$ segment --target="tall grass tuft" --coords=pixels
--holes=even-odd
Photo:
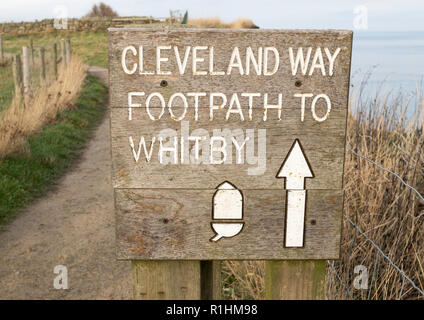
[[[424,289],[424,206],[415,192],[406,186],[395,176],[379,168],[370,162],[347,150],[345,161],[344,186],[345,191],[344,214],[372,239],[393,262],[420,288]],[[359,154],[371,159],[385,168],[396,173],[408,184],[414,187],[422,194],[424,190],[424,170],[423,97],[418,93],[407,99],[401,95],[393,97],[378,90],[373,98],[365,98],[364,90],[366,86],[366,80],[350,101],[347,131],[347,147]],[[328,299],[424,299],[422,295],[380,254],[376,250],[347,220],[343,219],[340,260],[334,263],[337,274],[329,267],[327,271],[327,280],[326,291]],[[227,261],[223,263],[224,285],[224,297],[230,299],[264,299],[264,262],[239,262]],[[368,272],[367,289],[355,289],[355,268],[358,264],[366,267]]]
[[[25,151],[25,142],[27,137],[31,134],[37,131],[45,124],[50,122],[56,118],[57,113],[66,109],[72,108],[74,102],[78,95],[83,82],[85,78],[85,71],[81,59],[74,56],[68,66],[59,71],[58,79],[51,84],[46,86],[40,86],[31,93],[29,97],[22,99],[15,97],[8,108],[0,114],[0,159],[11,153],[16,152]]]

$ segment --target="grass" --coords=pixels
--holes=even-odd
[[[0,66],[0,112],[7,108],[10,104],[13,98],[14,94],[14,83],[13,79],[12,66],[11,64],[8,64],[4,66]]]
[[[92,66],[104,67],[107,68],[108,60],[107,51],[108,53],[108,44],[107,31],[85,32],[75,32],[55,31],[55,32],[39,34],[25,35],[3,35],[5,52],[9,54],[16,54],[21,53],[23,46],[29,46],[29,41],[32,37],[34,47],[48,46],[49,50],[54,42],[59,43],[62,38],[71,38],[71,45],[73,54],[80,56],[85,64]],[[58,53],[60,56],[60,45],[58,45]]]
[[[87,32],[72,32],[56,31],[49,33],[26,35],[3,35],[4,46],[5,54],[9,56],[13,54],[22,54],[22,46],[29,46],[30,38],[33,39],[34,48],[38,48],[42,46],[46,46],[46,61],[49,62],[52,56],[52,43],[57,43],[58,56],[60,57],[60,39],[68,37],[71,39],[72,54],[82,58],[83,63],[90,66],[107,67],[108,61],[107,51],[108,53],[108,47],[107,31]],[[12,68],[11,63],[4,66],[0,66],[0,113],[9,107],[14,95],[14,86]],[[31,65],[31,79],[39,80],[36,73],[38,70]],[[52,65],[47,65],[47,75],[51,74]],[[35,62],[38,63],[38,58],[37,51],[35,51]]]
[[[2,200],[0,204],[0,225],[10,221],[20,210],[34,199],[42,195],[51,188],[57,180],[72,164],[74,159],[78,157],[91,134],[93,128],[102,118],[106,110],[107,88],[94,77],[88,76],[77,100],[74,108],[59,112],[54,122],[49,124],[30,136],[27,141],[27,153],[13,153],[0,160],[0,196]]]
[[[380,169],[368,161],[348,151],[346,155],[344,176],[345,200],[344,213],[381,248],[383,252],[413,280],[420,287],[424,289],[424,207],[415,192],[401,183],[397,177]],[[359,94],[352,97],[350,108],[352,112],[348,120],[347,139],[347,146],[361,155],[371,159],[385,168],[397,173],[403,180],[423,194],[424,186],[424,140],[423,127],[424,119],[423,98],[419,92],[408,101],[402,94],[393,97],[379,92],[371,99],[363,99],[364,84],[359,90]],[[344,220],[341,248],[341,260],[335,264],[341,280],[349,287],[351,296],[355,299],[373,299],[377,300],[400,299],[424,299],[411,285],[408,281],[403,282],[402,276],[376,250],[351,224]],[[327,294],[330,299],[349,298],[346,291],[332,272],[328,272]],[[369,272],[368,290],[358,290],[354,288],[353,283],[356,276],[353,269],[359,265],[365,266]],[[416,99],[419,104],[412,103]]]
[[[86,74],[81,60],[75,55],[66,67],[62,65],[59,71],[58,79],[40,86],[34,86],[29,93],[22,99],[15,97],[12,101],[9,107],[0,114],[0,159],[12,152],[19,150],[23,145],[29,135],[37,131],[45,124],[55,119],[58,112],[62,111],[72,106],[79,93]]]

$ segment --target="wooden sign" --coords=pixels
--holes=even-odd
[[[295,259],[338,259],[343,205],[343,170],[352,36],[351,31],[195,29],[128,28],[109,28],[109,53],[112,157],[117,221],[117,254],[120,259],[147,260]]]

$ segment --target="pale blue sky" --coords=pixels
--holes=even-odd
[[[189,17],[219,17],[226,21],[231,21],[241,16],[250,18],[262,28],[325,28],[354,29],[354,8],[363,4],[368,9],[368,30],[374,31],[395,30],[424,30],[424,0],[370,0],[366,1],[346,0],[333,1],[327,0],[226,0],[102,0],[112,6],[121,16],[138,15],[167,16],[170,9],[189,10]],[[86,0],[0,0],[0,21],[29,21],[54,17],[56,6],[63,6],[67,8],[69,17],[79,17],[85,14],[93,4],[100,1]]]

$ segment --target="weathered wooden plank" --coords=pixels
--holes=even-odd
[[[46,48],[42,47],[38,49],[40,60],[40,79],[42,83],[46,81],[46,70],[45,53],[45,49]]]
[[[66,38],[65,43],[66,55],[65,53],[66,59],[66,65],[69,65],[70,64],[71,56],[71,42],[69,38]]]
[[[24,93],[23,84],[23,80],[21,56],[17,54],[13,56],[13,76],[14,80],[15,96],[19,99],[23,98]]]
[[[330,94],[333,103],[342,107],[346,110],[347,95],[348,91],[352,32],[348,31],[308,31],[260,30],[241,31],[237,30],[209,30],[169,29],[164,30],[139,28],[135,29],[128,28],[116,29],[111,28],[109,34],[110,83],[111,108],[128,106],[127,93],[131,91],[160,92],[167,98],[174,92],[221,92],[225,93],[242,92],[268,92],[271,96],[279,92],[292,93],[306,92],[320,93],[324,90]],[[246,48],[250,46],[255,54],[259,47],[273,46],[278,49],[280,57],[280,67],[277,73],[271,76],[258,75],[253,72],[253,64],[249,65],[250,74],[240,75],[237,71],[232,71],[231,75],[203,75],[193,74],[192,67],[191,54],[184,75],[179,74],[177,59],[173,50],[165,50],[163,54],[169,60],[160,64],[163,71],[170,71],[172,75],[140,75],[138,71],[134,74],[126,74],[122,69],[121,59],[123,49],[131,44],[135,47],[143,46],[143,59],[144,71],[156,71],[156,47],[162,45],[178,47],[181,59],[184,55],[184,51],[187,46],[201,46],[214,47],[214,71],[226,71],[234,47],[239,47],[242,64],[245,65],[246,57]],[[307,48],[327,47],[333,54],[337,47],[341,49],[333,67],[334,74],[323,76],[317,70],[311,75],[300,72],[293,76],[291,70],[289,55],[289,47],[296,48],[300,47]],[[198,50],[197,57],[204,60],[199,66],[199,70],[208,72],[210,55],[208,50]],[[139,55],[135,56],[128,54],[128,65],[138,62]],[[166,87],[161,86],[162,79],[168,82]],[[273,64],[273,56],[270,55],[269,66]],[[294,86],[297,80],[303,83],[299,86]],[[285,101],[288,105],[292,101]]]
[[[228,178],[241,189],[283,189],[284,181],[275,177],[295,138],[300,140],[316,177],[306,180],[306,189],[342,189],[345,130],[339,123],[344,121],[344,114],[335,112],[332,118],[320,125],[309,119],[303,123],[293,115],[279,121],[274,119],[264,122],[257,118],[242,125],[236,120],[225,121],[223,114],[217,114],[217,123],[201,117],[209,113],[205,109],[199,111],[199,120],[183,124],[175,121],[167,122],[158,121],[152,127],[150,119],[138,119],[135,113],[132,121],[128,121],[128,110],[117,108],[111,111],[113,178],[115,188],[214,188]],[[238,154],[229,137],[227,143],[231,148],[227,153],[228,164],[213,165],[208,163],[209,157],[206,157],[206,163],[196,164],[193,159],[189,165],[189,152],[194,153],[195,146],[192,140],[190,144],[190,150],[185,151],[184,164],[181,164],[181,125],[197,137],[201,128],[205,131],[202,136],[213,135],[215,129],[229,129],[243,141],[246,137],[246,129],[253,129],[255,133],[253,149],[248,141],[241,153],[244,164],[238,164]],[[158,137],[160,132],[166,129],[175,130],[178,141],[178,152],[177,163],[172,162],[166,165],[160,162]],[[133,139],[135,151],[139,150],[139,143],[142,136],[146,139],[148,151],[151,145],[152,137],[156,138],[152,151],[151,161],[147,161],[142,147],[138,164],[135,160],[128,137]],[[258,155],[258,129],[266,129],[266,149],[263,154],[266,161],[255,161],[255,157],[248,157],[247,154]],[[202,142],[210,146],[209,138]],[[220,158],[219,152],[213,155]],[[189,146],[187,139],[183,144]],[[252,151],[246,153],[247,148]]]
[[[132,261],[133,285],[133,291],[134,299],[139,300],[199,300],[201,296],[200,261]]]
[[[211,227],[212,217],[212,197],[216,190],[211,189],[201,190],[183,189],[179,190],[165,189],[115,189],[115,202],[117,213],[117,254],[119,259],[132,259],[160,260],[164,259],[179,260],[272,259],[337,259],[339,255],[339,248],[342,206],[342,190],[309,190],[306,203],[305,238],[303,248],[284,248],[286,194],[285,190],[242,190],[244,201],[244,228],[235,238],[223,238],[217,242],[209,241],[215,234]]]
[[[326,264],[326,260],[300,260],[298,261],[266,261],[265,291],[266,299],[277,300],[325,300],[325,284]]]
[[[25,46],[22,49],[22,63],[23,77],[23,81],[24,93],[26,96],[30,94],[30,89],[31,91],[30,84],[30,48],[29,48]]]
[[[66,46],[65,39],[62,38],[60,43],[61,49],[61,63],[62,61],[63,65],[66,65],[67,64],[66,55]]]
[[[34,47],[33,39],[31,37],[29,40],[30,55],[31,59],[31,64],[34,65],[35,61],[34,50],[35,52]]]

